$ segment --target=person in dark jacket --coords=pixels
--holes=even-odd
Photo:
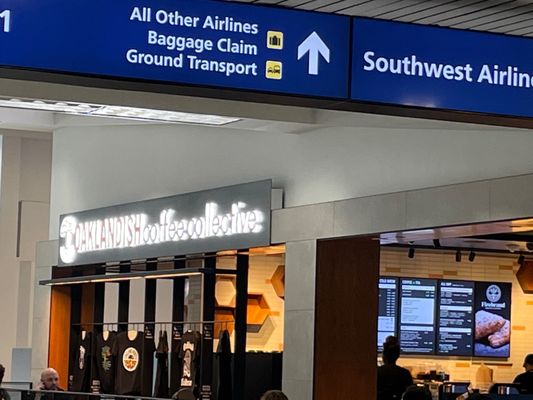
[[[8,392],[0,387],[0,396],[0,400],[10,400],[10,396]],[[2,384],[5,373],[5,368],[1,363],[0,365],[0,386]]]
[[[55,369],[51,368],[47,368],[42,371],[40,380],[36,387],[37,391],[45,391],[45,393],[37,393],[34,400],[71,400],[67,398],[68,397],[60,393],[56,396],[50,392],[63,392],[64,390],[59,385],[59,374]]]
[[[528,354],[525,359],[523,365],[525,372],[519,375],[515,378],[514,383],[519,385],[521,394],[533,394],[533,354]]]
[[[399,400],[408,387],[413,385],[413,378],[408,370],[397,365],[397,360],[399,359],[401,350],[398,338],[393,336],[389,336],[383,345],[383,353],[382,355],[383,365],[378,368],[378,400]]]

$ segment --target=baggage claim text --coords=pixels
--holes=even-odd
[[[170,35],[153,30],[147,30],[147,43],[152,46],[156,46],[169,51],[176,51],[176,55],[149,53],[134,49],[129,49],[126,54],[127,61],[132,64],[183,69],[187,67],[193,71],[201,71],[221,73],[226,76],[239,75],[257,76],[259,72],[257,63],[242,63],[209,59],[203,56],[206,52],[217,51],[224,54],[258,56],[258,46],[252,43],[248,43],[244,40],[236,40],[225,36],[214,41],[206,38]],[[162,26],[166,26],[234,33],[239,33],[253,36],[259,33],[259,24],[237,21],[233,17],[207,16],[203,17],[184,15],[178,11],[154,10],[148,7],[135,7],[130,16],[130,21],[136,22],[149,23],[155,22]],[[183,52],[194,53],[187,55]]]

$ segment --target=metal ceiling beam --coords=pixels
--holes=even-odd
[[[399,21],[458,28],[528,36],[533,34],[533,5],[531,1],[517,0],[444,0],[440,1],[430,0],[225,0],[244,3],[279,6],[291,8],[364,17],[379,18]]]

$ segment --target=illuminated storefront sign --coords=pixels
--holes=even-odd
[[[60,218],[60,228],[59,265],[66,265],[116,261],[215,251],[225,249],[236,249],[270,245],[270,215],[271,181],[263,181],[254,183],[171,197],[64,215]]]

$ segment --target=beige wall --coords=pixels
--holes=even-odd
[[[467,254],[463,254],[462,263],[455,262],[455,252],[445,251],[425,251],[417,250],[413,259],[407,258],[407,250],[399,249],[383,249],[381,256],[381,275],[386,276],[427,277],[442,279],[457,279],[479,281],[513,282],[512,301],[512,324],[511,357],[506,361],[486,362],[488,366],[494,370],[494,380],[501,382],[512,382],[515,376],[523,371],[522,366],[524,356],[529,353],[533,353],[533,343],[531,336],[533,329],[533,295],[527,295],[523,293],[515,276],[518,267],[517,260],[518,255],[478,254],[473,263],[469,262]],[[480,359],[466,358],[429,357],[413,358],[401,357],[401,364],[415,369],[440,366],[451,374],[451,379],[457,381],[475,381],[475,374],[480,363]]]
[[[31,347],[31,341],[33,298],[32,281],[34,272],[35,252],[36,242],[47,238],[48,230],[52,145],[51,140],[31,139],[20,136],[3,136],[2,157],[0,215],[0,267],[1,271],[0,290],[3,300],[0,304],[0,320],[4,326],[9,327],[0,333],[0,362],[6,366],[7,372],[6,381],[12,379],[12,351],[14,347],[23,348]],[[25,372],[22,377],[29,375],[29,364]],[[21,379],[21,375],[17,375],[15,379]]]
[[[68,127],[55,130],[50,228],[50,239],[58,239],[59,214],[200,190],[271,178],[275,187],[284,188],[285,207],[290,207],[465,182],[476,181],[533,172],[533,160],[530,156],[533,138],[529,131],[501,131],[480,126],[474,130],[426,129],[421,121],[416,129],[388,128],[372,128],[361,126],[326,128],[298,135],[275,132],[264,132],[185,125],[158,125],[102,127]],[[387,217],[375,221],[380,225],[386,223]],[[459,215],[465,215],[462,207],[454,211]],[[477,201],[479,184],[473,189]],[[291,226],[298,229],[293,219]],[[426,211],[418,206],[417,212]]]

